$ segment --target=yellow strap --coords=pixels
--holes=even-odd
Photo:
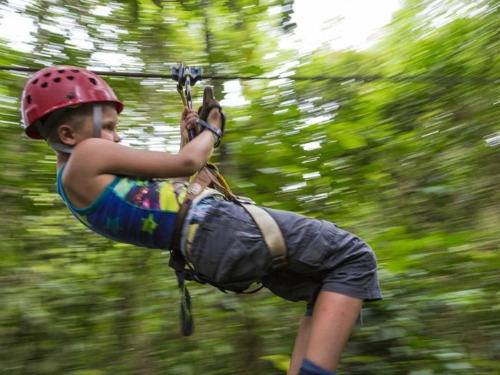
[[[216,173],[216,177],[220,184],[231,194],[233,194],[233,193],[227,182],[220,172],[217,171]]]
[[[261,231],[274,263],[274,268],[283,267],[286,263],[286,245],[281,231],[275,220],[271,216],[268,212],[263,209],[252,204],[246,204],[244,203],[240,205],[247,210],[247,211],[252,217]]]

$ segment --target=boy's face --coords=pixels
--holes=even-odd
[[[112,141],[117,143],[121,141],[121,138],[117,132],[118,115],[116,109],[116,107],[112,104],[104,104],[102,107],[102,126],[100,138]],[[94,131],[93,116],[91,115],[86,118],[82,126],[77,129],[74,129],[73,134],[77,143],[89,138],[94,138]]]

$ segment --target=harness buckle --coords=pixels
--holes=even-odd
[[[257,203],[254,201],[250,198],[242,196],[235,196],[234,200],[241,204],[249,204],[254,205]]]

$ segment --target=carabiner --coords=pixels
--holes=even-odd
[[[177,90],[183,102],[184,106],[190,108],[188,109],[193,109],[192,99],[191,92],[191,84],[195,85],[198,80],[201,80],[203,70],[199,67],[187,67],[184,63],[180,63],[177,67],[171,67],[172,75],[172,79],[177,80]],[[196,135],[196,131],[192,128],[189,133],[189,140],[192,140]]]

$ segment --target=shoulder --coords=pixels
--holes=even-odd
[[[112,142],[98,139],[89,139],[78,144],[73,150],[61,175],[61,181],[68,199],[75,207],[82,208],[86,207],[92,203],[104,190],[109,184],[113,182],[116,176],[111,173],[105,174],[101,172],[105,168],[106,162],[105,150],[111,145],[113,146]]]
[[[107,140],[96,138],[91,138],[83,141],[75,146],[68,161],[65,174],[74,175],[86,175],[87,177],[101,174],[103,169],[109,161],[111,159],[120,159],[120,149],[115,147],[119,145]]]
[[[113,142],[99,138],[90,138],[81,142],[74,147],[73,151],[72,156],[76,154],[85,154],[87,155],[91,153],[103,153],[108,152],[116,146],[120,148],[120,147],[124,147]]]

